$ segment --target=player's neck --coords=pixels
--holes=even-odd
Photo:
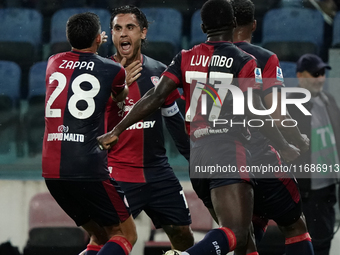
[[[92,47],[81,49],[79,49],[72,47],[72,50],[79,51],[77,52],[92,53],[96,53],[98,48],[99,47],[96,47],[92,46]]]
[[[233,37],[234,42],[240,42],[244,41],[250,43],[251,43],[252,35],[251,29],[247,28],[249,27],[240,26],[236,28],[235,28],[234,32]]]
[[[232,42],[233,40],[233,35],[232,31],[228,30],[229,31],[224,31],[208,32],[207,35],[207,41],[228,41]]]
[[[233,41],[233,42],[237,43],[235,42],[244,42],[251,43],[251,37],[239,36],[234,36]]]
[[[138,53],[131,57],[132,58],[127,59],[126,64],[125,62],[125,67],[129,65],[133,62],[137,60],[142,61],[142,57],[141,52],[139,49]],[[120,63],[122,61],[123,57],[124,56],[122,56],[117,52],[114,56],[115,61]]]

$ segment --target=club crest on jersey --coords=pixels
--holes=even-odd
[[[154,85],[155,86],[157,86],[159,84],[159,80],[160,80],[158,76],[153,76],[150,78],[152,82]]]
[[[58,132],[68,132],[69,131],[69,127],[67,126],[61,125],[59,126],[58,127]]]
[[[283,82],[283,76],[282,69],[281,68],[277,66],[276,69],[276,77],[278,81]]]
[[[258,83],[262,83],[262,77],[261,70],[260,68],[256,68],[254,69],[255,77],[255,82]]]

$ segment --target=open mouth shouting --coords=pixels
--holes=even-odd
[[[121,45],[122,54],[123,54],[125,55],[130,53],[132,49],[131,43],[126,41],[125,42],[121,42],[120,47]]]

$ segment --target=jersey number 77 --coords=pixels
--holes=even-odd
[[[186,122],[192,122],[196,113],[199,99],[201,98],[201,115],[207,115],[207,94],[214,100],[210,111],[208,120],[211,121],[218,118],[220,114],[223,102],[229,90],[226,85],[230,85],[233,79],[233,74],[229,73],[215,72],[209,72],[209,79],[208,77],[208,73],[204,72],[196,71],[185,71],[185,79],[186,83],[191,84],[192,96],[191,94],[190,105],[186,112],[185,117]],[[216,90],[213,88],[218,88]],[[202,93],[204,91],[206,94]]]

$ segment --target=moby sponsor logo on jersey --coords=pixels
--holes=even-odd
[[[128,128],[126,130],[142,129],[153,128],[156,121],[142,121],[138,122],[132,125]]]

